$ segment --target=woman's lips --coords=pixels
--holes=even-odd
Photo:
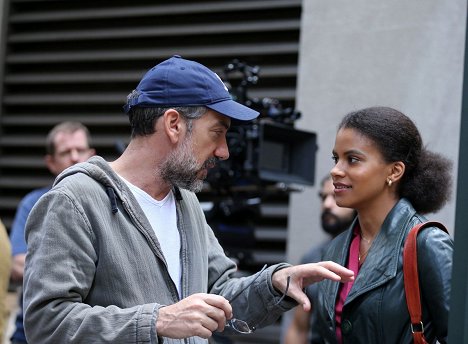
[[[334,183],[335,190],[335,193],[338,193],[343,192],[352,188],[351,186],[341,183]]]

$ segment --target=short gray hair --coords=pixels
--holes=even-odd
[[[169,109],[173,109],[180,113],[187,122],[188,131],[191,132],[193,126],[192,121],[199,118],[206,113],[207,109],[208,108],[202,106],[198,107],[135,107],[128,113],[131,127],[131,137],[152,135],[155,131],[155,122]]]
[[[54,126],[49,132],[46,138],[46,153],[50,155],[54,154],[56,149],[55,144],[55,139],[58,133],[63,133],[61,132],[70,133],[74,133],[81,130],[86,134],[87,141],[90,148],[91,144],[91,136],[89,131],[86,126],[79,122],[69,121],[65,121],[67,122],[62,122]]]

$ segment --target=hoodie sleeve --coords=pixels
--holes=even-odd
[[[210,293],[219,294],[223,296],[230,301],[235,296],[235,300],[232,304],[234,316],[245,321],[250,325],[256,328],[261,328],[272,324],[286,311],[296,306],[297,302],[289,297],[280,302],[282,295],[273,287],[272,280],[273,273],[290,265],[286,263],[281,263],[270,266],[263,270],[253,275],[247,277],[233,278],[236,267],[232,261],[226,256],[223,249],[220,245],[210,226],[206,223],[207,242],[209,262],[209,279],[208,284]]]
[[[110,305],[106,307],[89,305],[85,302],[88,294],[93,287],[93,279],[95,275],[98,256],[96,252],[96,241],[89,222],[82,209],[59,187],[54,189],[38,202],[29,216],[26,228],[26,236],[28,247],[25,270],[24,287],[25,334],[29,343],[130,343],[159,343],[154,330],[160,304],[147,304],[126,308]]]
[[[195,194],[185,190],[181,190],[183,201],[181,205],[186,218],[183,222],[191,224],[198,231],[188,230],[189,233],[197,233],[189,238],[193,246],[203,247],[197,252],[206,252],[199,255],[207,257],[206,267],[200,269],[208,271],[199,274],[207,277],[206,281],[199,282],[193,274],[188,274],[192,279],[187,282],[191,285],[207,285],[207,292],[220,295],[230,301],[235,297],[232,303],[234,316],[245,321],[251,326],[258,328],[264,327],[273,323],[286,311],[297,305],[295,301],[287,297],[280,302],[282,295],[273,287],[271,279],[273,273],[290,265],[284,263],[273,265],[252,276],[236,278],[235,273],[237,269],[235,264],[225,253],[212,229],[208,224]],[[193,253],[188,256],[193,257]]]

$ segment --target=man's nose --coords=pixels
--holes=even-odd
[[[336,203],[335,200],[335,198],[333,194],[327,194],[323,202],[323,207],[327,209],[330,209],[334,207]]]
[[[80,154],[78,150],[74,149],[73,148],[70,152],[70,159],[74,162],[78,162],[80,157]]]
[[[225,140],[222,145],[219,146],[215,152],[215,156],[219,158],[221,160],[227,160],[229,157],[229,149]]]

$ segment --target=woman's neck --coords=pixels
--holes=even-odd
[[[398,201],[397,199],[387,202],[381,202],[376,206],[366,208],[358,210],[358,216],[361,232],[361,236],[365,237],[367,241],[368,240],[373,240],[380,230],[385,219],[389,213],[393,208]]]

